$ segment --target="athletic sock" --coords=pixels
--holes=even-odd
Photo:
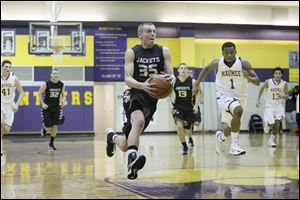
[[[235,145],[239,143],[238,142],[239,132],[231,132],[231,143]]]
[[[55,137],[53,137],[51,136],[49,145],[53,146],[54,144]]]

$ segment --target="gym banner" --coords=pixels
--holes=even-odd
[[[67,104],[64,108],[63,111],[65,118],[65,123],[59,127],[59,131],[76,132],[94,132],[94,122],[93,99],[93,86],[66,86],[66,98]],[[26,86],[22,88],[25,90],[25,95],[20,105],[17,113],[15,113],[15,119],[12,128],[12,132],[40,132],[42,125],[41,112],[41,108],[40,101],[38,95],[39,86]]]
[[[124,81],[124,67],[125,59],[124,57],[127,45],[127,34],[123,31],[121,27],[100,27],[94,31],[94,81]]]

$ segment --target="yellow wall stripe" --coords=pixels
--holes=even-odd
[[[28,52],[28,46],[29,36],[21,35],[17,35],[16,38],[16,55],[14,56],[1,56],[1,60],[7,59],[12,61],[13,65],[23,65],[44,66],[66,65],[94,66],[94,43],[93,36],[87,36],[86,39],[86,55],[84,56],[79,56],[63,55],[62,60],[61,62],[55,62],[53,56],[54,55],[48,56],[42,56],[30,55]]]

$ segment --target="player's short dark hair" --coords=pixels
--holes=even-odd
[[[149,22],[145,22],[141,23],[138,27],[138,35],[139,35],[143,32],[143,28],[146,24],[147,25],[153,26],[151,25],[155,26],[153,23]]]
[[[222,46],[222,50],[223,52],[224,48],[234,47],[235,50],[236,48],[236,47],[234,43],[230,42],[225,42]]]
[[[279,67],[277,67],[273,69],[273,73],[274,75],[275,71],[280,71],[282,75],[283,73],[283,69]]]
[[[60,72],[59,71],[57,68],[53,68],[52,71],[52,73],[56,71],[56,72]]]
[[[11,66],[12,62],[8,60],[3,60],[2,64],[2,68],[5,64],[10,64]]]
[[[189,66],[185,63],[180,63],[178,66],[179,69],[181,66],[182,65],[184,65],[188,67]]]

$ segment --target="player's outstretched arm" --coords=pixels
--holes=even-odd
[[[195,113],[196,110],[197,112],[198,106],[200,106],[200,105],[203,100],[202,96],[203,98],[203,95],[202,90],[200,85],[199,84],[199,89],[197,93],[193,95],[195,95],[195,104],[193,109]],[[196,81],[197,80],[193,79],[193,88],[195,87]]]
[[[199,85],[209,73],[209,72],[218,68],[218,65],[219,59],[216,59],[214,60],[209,64],[205,67],[203,68],[198,77],[193,88],[194,95],[198,93],[200,89]]]
[[[260,100],[263,92],[267,87],[268,89],[268,78],[264,83],[262,87],[260,89],[257,100],[256,105],[257,109],[261,104]]]
[[[163,47],[164,62],[165,66],[165,70],[168,76],[169,76],[168,79],[173,86],[175,83],[176,78],[175,77],[173,71],[173,67],[171,61],[171,56],[170,51],[167,47]]]
[[[284,94],[280,94],[278,97],[285,100],[288,99],[289,96],[288,91],[288,85],[289,84],[285,83],[284,88]]]
[[[45,104],[43,98],[43,96],[42,96],[45,91],[47,87],[46,81],[45,83],[42,83],[44,84],[40,87],[39,92],[39,97],[41,105],[43,109],[47,109],[48,107],[49,106]]]
[[[61,97],[61,106],[64,107],[66,102],[65,88],[65,85],[64,85],[62,90]]]
[[[15,113],[18,109],[18,107],[24,96],[24,92],[23,88],[20,83],[19,79],[16,77],[15,82],[16,88],[19,94],[19,96],[14,108],[13,109],[13,110]]]
[[[251,64],[247,61],[246,60],[242,60],[243,76],[247,79],[248,79],[249,82],[257,86],[261,85],[260,84],[260,82],[259,78],[255,72],[252,68]]]

